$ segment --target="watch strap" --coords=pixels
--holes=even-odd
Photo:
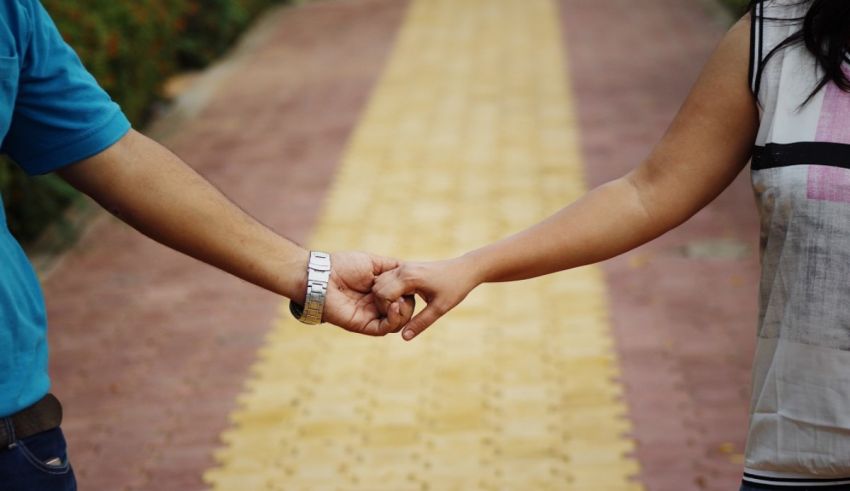
[[[290,306],[290,312],[300,321],[305,324],[314,325],[321,323],[330,278],[331,268],[330,254],[318,251],[311,251],[309,260],[305,301],[303,306],[291,301]]]

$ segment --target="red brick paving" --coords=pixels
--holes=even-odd
[[[50,337],[54,389],[66,407],[65,428],[81,490],[202,490],[201,473],[213,465],[212,454],[263,338],[277,314],[281,299],[170,251],[146,239],[110,217],[94,225],[44,284],[51,324]],[[270,39],[254,51],[237,72],[217,89],[217,94],[198,119],[188,122],[168,145],[248,211],[273,228],[298,241],[306,239],[346,141],[380,72],[407,3],[390,0],[368,0],[356,2],[334,2],[292,9],[282,16]]]
[[[642,469],[640,479],[650,491],[712,490],[727,491],[738,488],[747,419],[751,359],[754,349],[758,271],[757,254],[758,223],[749,183],[749,173],[745,171],[724,194],[685,225],[648,245],[605,264],[612,305],[612,316],[628,403]],[[579,107],[583,149],[590,182],[595,186],[621,175],[638,164],[664,132],[723,31],[695,1],[663,0],[560,0],[571,73]],[[748,244],[753,252],[743,259],[693,259],[680,254],[684,244],[719,238]]]

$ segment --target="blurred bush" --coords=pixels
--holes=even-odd
[[[144,122],[154,101],[158,100],[160,87],[168,76],[181,69],[202,67],[221,55],[261,10],[286,0],[42,0],[65,38],[76,50],[83,62],[136,126]],[[23,242],[31,240],[70,203],[75,199],[75,191],[54,176],[28,178],[10,161],[3,158],[0,162],[0,193],[4,197],[9,228]]]
[[[180,37],[176,45],[179,64],[187,68],[196,68],[204,66],[221,54],[250,22],[257,15],[275,1],[271,0],[184,0],[186,14],[180,19],[184,22],[182,29],[186,35]]]
[[[743,15],[749,3],[749,0],[720,0],[733,14],[738,15]]]
[[[188,14],[184,18],[186,23],[183,30],[192,34],[179,38],[177,44],[177,53],[179,62],[188,67],[198,67],[207,64],[229,45],[247,22],[248,14],[242,3],[231,0],[186,0]]]

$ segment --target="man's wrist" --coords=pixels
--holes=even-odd
[[[285,272],[286,284],[283,294],[294,302],[300,305],[304,305],[306,294],[308,271],[308,267],[310,252],[304,248],[300,248],[294,255],[293,259],[286,265]]]

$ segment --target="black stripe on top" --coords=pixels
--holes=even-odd
[[[844,478],[795,478],[775,477],[763,476],[745,471],[743,474],[745,478],[749,478],[767,481],[793,483],[833,483],[850,481],[850,477]]]
[[[758,23],[758,32],[759,36],[757,61],[754,85],[754,94],[757,100],[758,99],[761,86],[762,75],[764,68],[764,31],[765,27],[764,12],[764,2],[760,1],[755,6],[758,11],[757,19]]]
[[[850,490],[850,486],[846,484],[826,485],[779,485],[759,483],[743,480],[741,489],[754,490],[781,491],[846,491]]]
[[[752,92],[755,93],[754,81],[757,61],[755,50],[756,44],[756,38],[757,20],[756,9],[755,5],[750,13],[751,18],[750,43],[750,59],[748,77],[749,84]]]
[[[850,478],[786,478],[762,476],[748,472],[744,472],[744,476],[742,482],[742,490],[764,490],[787,491],[848,491]]]
[[[850,169],[850,145],[846,144],[825,142],[799,142],[801,143],[783,144],[770,143],[764,146],[754,146],[752,160],[752,170],[758,170],[795,165],[821,165],[838,167]]]

